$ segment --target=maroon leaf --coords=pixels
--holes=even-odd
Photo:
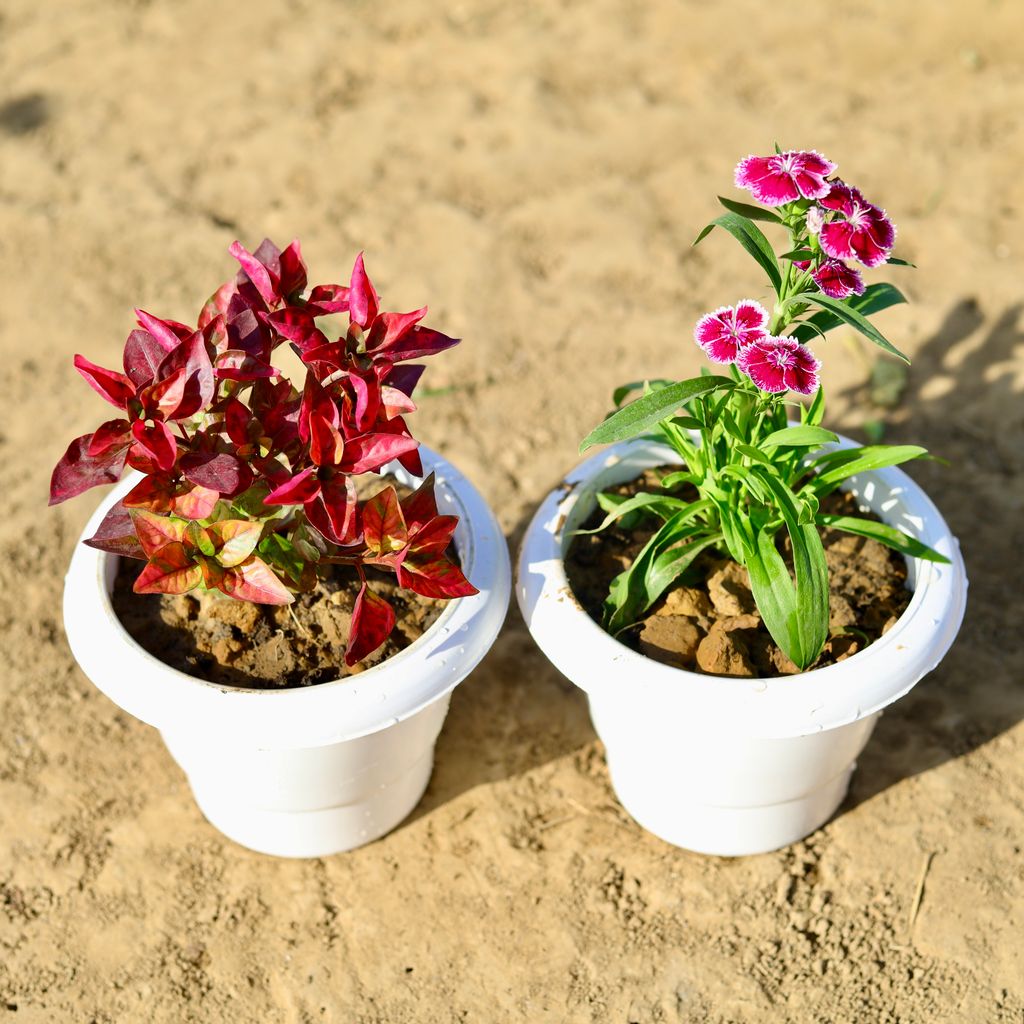
[[[159,367],[168,352],[150,332],[140,329],[131,331],[126,341],[123,356],[123,365],[126,374],[137,391],[150,384],[155,378]]]
[[[268,306],[272,307],[278,303],[278,295],[277,291],[278,279],[276,274],[272,276],[267,267],[254,255],[250,253],[236,239],[229,248],[229,252],[239,263],[247,276]]]
[[[144,389],[139,395],[145,414],[151,418],[169,418],[183,403],[186,381],[186,369],[182,367],[174,373]]]
[[[317,468],[313,466],[302,471],[279,485],[264,498],[264,505],[281,505],[304,504],[312,500],[320,492],[320,483],[316,476]]]
[[[368,336],[367,343],[367,350],[375,353],[381,350],[390,348],[406,336],[409,331],[426,315],[428,308],[425,306],[418,310],[402,314],[389,312],[381,313],[374,322]]]
[[[371,429],[378,417],[381,403],[381,390],[376,374],[363,374],[354,370],[349,372],[347,379],[355,395],[354,414],[354,425],[358,433],[363,433]]]
[[[196,331],[174,351],[168,354],[158,371],[159,378],[171,377],[184,370],[184,378],[180,403],[171,411],[165,413],[166,418],[174,420],[187,419],[209,406],[213,398],[216,386],[213,369],[202,332]]]
[[[127,419],[114,419],[104,423],[93,433],[88,450],[88,454],[93,457],[101,455],[115,448],[123,448],[132,442],[131,425]]]
[[[409,546],[414,557],[418,560],[422,558],[431,558],[444,553],[450,543],[458,522],[458,516],[443,516],[437,515],[414,533],[410,539]]]
[[[310,524],[328,540],[339,545],[345,546],[357,541],[359,528],[358,503],[354,484],[351,478],[342,473],[322,482],[318,498],[305,505],[305,514]]]
[[[426,524],[438,516],[435,489],[435,473],[430,473],[413,493],[402,500],[402,506],[404,517],[410,532],[418,531]]]
[[[74,439],[56,466],[51,476],[49,504],[54,505],[76,496],[92,487],[117,482],[125,465],[126,450],[111,449],[101,455],[93,456],[89,455],[89,445],[94,435],[88,434]]]
[[[180,465],[181,471],[188,480],[223,495],[234,496],[247,489],[253,483],[253,472],[245,462],[230,453],[207,454],[196,453],[183,456]]]
[[[102,368],[80,355],[74,355],[74,366],[90,386],[102,397],[117,408],[123,410],[127,408],[128,401],[136,395],[135,387],[127,376],[118,372]]]
[[[241,381],[250,381],[258,379],[275,377],[280,375],[280,370],[252,356],[239,348],[220,352],[214,360],[214,373],[217,378],[222,379]]]
[[[139,453],[136,449],[141,449],[142,454],[152,460],[158,469],[167,472],[174,468],[177,455],[177,446],[175,438],[165,423],[158,420],[148,427],[144,421],[133,422],[131,430],[135,441],[130,456],[133,465],[143,471],[148,471],[148,466],[135,465],[134,459]]]
[[[300,244],[298,239],[294,239],[290,245],[280,254],[280,278],[279,289],[282,296],[287,298],[295,296],[306,288],[307,280],[307,269],[302,258]]]
[[[362,660],[382,645],[390,634],[395,625],[395,612],[387,601],[369,589],[364,581],[356,599],[350,625],[350,635],[345,657],[346,664],[350,666]]]
[[[83,542],[88,546],[121,556],[142,559],[146,557],[138,537],[131,515],[122,503],[118,502],[108,512],[94,535]]]
[[[351,321],[364,329],[374,320],[377,315],[379,307],[379,298],[365,271],[362,251],[357,256],[352,272],[348,297],[348,309]]]
[[[388,348],[375,350],[373,354],[374,358],[386,362],[393,362],[428,357],[457,345],[461,339],[450,337],[430,328],[415,326],[403,338]]]
[[[411,397],[426,367],[421,364],[410,364],[408,365],[389,365],[382,368],[381,383],[396,389]]]

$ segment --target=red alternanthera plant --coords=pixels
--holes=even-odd
[[[359,254],[348,283],[309,286],[298,240],[282,251],[266,239],[253,254],[235,241],[230,250],[242,269],[204,304],[195,327],[136,310],[138,328],[127,335],[121,372],[100,367],[78,354],[74,364],[87,383],[119,413],[72,443],[53,471],[49,504],[59,503],[94,486],[118,481],[127,466],[143,475],[86,543],[105,551],[147,561],[134,586],[138,593],[182,594],[197,589],[216,590],[232,598],[267,604],[290,604],[295,594],[312,591],[333,565],[351,566],[361,581],[353,612],[346,661],[350,666],[381,646],[395,625],[394,610],[367,582],[367,565],[395,573],[400,586],[431,598],[455,598],[478,592],[446,554],[458,519],[438,513],[432,476],[404,500],[390,486],[368,501],[358,499],[354,478],[394,462],[422,477],[422,463],[404,417],[416,408],[411,396],[425,367],[411,362],[441,352],[459,341],[421,324],[427,307],[408,313],[383,312]],[[301,392],[273,365],[274,351],[288,344],[301,358],[305,372]]]
[[[615,635],[634,626],[671,584],[688,571],[700,553],[710,548],[746,567],[760,615],[776,643],[801,670],[818,659],[828,636],[829,580],[820,531],[826,527],[872,538],[908,555],[939,561],[946,559],[894,527],[873,520],[823,513],[819,502],[854,474],[898,464],[927,453],[916,445],[832,449],[837,436],[821,427],[825,401],[819,378],[820,363],[808,345],[841,324],[854,328],[892,355],[906,359],[869,320],[869,316],[905,299],[890,283],[865,284],[854,262],[873,269],[885,263],[907,265],[892,255],[896,229],[884,211],[835,175],[838,165],[817,152],[792,150],[740,160],[733,180],[763,205],[757,206],[719,197],[725,212],[700,232],[698,243],[718,226],[734,236],[759,265],[773,294],[770,309],[751,297],[700,316],[693,338],[712,362],[728,368],[728,376],[710,374],[674,383],[663,380],[626,385],[615,392],[616,411],[586,438],[580,448],[650,434],[674,448],[685,468],[662,479],[663,493],[640,493],[626,500],[611,493],[598,498],[607,516],[598,530],[629,514],[648,517],[652,536],[627,569],[612,582],[604,608],[604,626]],[[779,255],[757,223],[781,230],[788,243]],[[788,537],[792,571],[783,554],[782,533]],[[681,486],[696,488],[696,500],[680,496]],[[640,387],[644,395],[623,407],[623,400]],[[793,394],[814,397],[807,405],[786,396]]]

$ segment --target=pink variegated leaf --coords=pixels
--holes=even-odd
[[[308,298],[306,308],[312,312],[314,316],[326,315],[348,311],[349,305],[349,287],[334,284],[324,284],[313,287]]]
[[[182,342],[187,340],[193,334],[193,328],[176,321],[158,318],[141,309],[136,309],[135,313],[140,327],[150,333],[167,354],[172,351]]]
[[[414,438],[386,432],[373,432],[346,439],[341,468],[347,473],[358,474],[373,471],[390,462],[416,450],[418,443]]]
[[[222,284],[204,305],[199,315],[198,324],[199,329],[205,329],[209,323],[219,315],[226,314],[231,300],[237,294],[237,288],[234,279]]]
[[[174,467],[177,455],[177,446],[176,439],[164,422],[158,420],[147,426],[146,422],[139,420],[132,424],[131,432],[135,442],[129,454],[129,460],[134,467],[148,472],[148,466],[136,465],[133,457],[141,455],[150,460],[160,470],[169,471]]]
[[[449,546],[458,523],[458,517],[448,515],[444,516],[438,515],[431,519],[414,532],[409,539],[410,556],[417,560],[430,557],[435,557],[444,553]]]
[[[394,487],[387,486],[363,504],[361,511],[364,540],[369,551],[376,556],[390,554],[402,550],[408,542],[408,532],[399,500]]]
[[[125,373],[131,381],[134,387],[139,390],[149,385],[156,377],[158,369],[166,355],[166,350],[150,332],[140,329],[131,331],[126,341],[123,356],[123,364]]]
[[[353,544],[358,539],[360,527],[357,496],[352,478],[344,474],[339,474],[322,481],[319,495],[303,507],[309,523],[329,541],[342,546]]]
[[[168,418],[183,404],[187,377],[186,370],[182,367],[173,373],[145,388],[139,396],[147,417]]]
[[[238,566],[255,551],[261,536],[263,525],[260,521],[234,520],[220,520],[205,528],[205,534],[212,543],[216,552],[215,557],[221,566],[228,568]]]
[[[266,304],[271,308],[279,302],[278,289],[279,280],[276,274],[272,275],[268,267],[236,240],[229,247],[230,254],[238,261],[246,275],[255,287]]]
[[[218,586],[221,591],[231,597],[255,603],[276,605],[291,604],[294,600],[294,596],[266,563],[257,556],[253,555],[246,561],[236,567],[227,570]]]
[[[183,475],[192,482],[217,492],[222,495],[234,496],[247,489],[253,483],[253,472],[246,463],[231,453],[195,453],[186,455],[181,459],[180,468]]]
[[[443,556],[421,560],[408,557],[403,560],[397,571],[398,584],[426,597],[439,598],[454,598],[473,595],[479,592],[466,578],[460,568]]]
[[[74,439],[54,469],[51,478],[49,504],[54,505],[76,496],[95,486],[117,482],[123,472],[126,456],[126,449],[111,449],[100,455],[92,456],[88,453],[93,434],[88,434]]]
[[[385,386],[381,390],[381,402],[385,415],[389,419],[416,411],[417,406],[409,396],[395,387]]]
[[[208,519],[213,513],[221,495],[215,490],[189,482],[176,488],[171,504],[174,514],[183,518],[193,521]]]
[[[88,546],[121,556],[142,559],[147,558],[137,534],[131,512],[119,501],[107,513],[94,535],[83,542]]]
[[[180,543],[170,543],[150,556],[150,561],[137,578],[133,587],[135,593],[160,593],[173,595],[187,593],[201,584],[203,578],[202,569]]]
[[[291,243],[280,255],[280,275],[279,290],[283,298],[294,298],[305,289],[307,282],[307,269],[302,257],[300,244],[298,239],[294,239]]]
[[[435,474],[431,472],[413,492],[401,501],[405,521],[411,534],[417,531],[429,522],[438,517],[435,488]]]
[[[366,273],[364,266],[363,253],[359,252],[352,271],[348,296],[348,310],[351,322],[365,329],[371,324],[378,314],[379,306],[379,298]]]
[[[94,391],[115,407],[122,410],[126,409],[129,400],[135,397],[135,387],[127,376],[116,371],[109,370],[94,364],[83,356],[75,355],[74,366]]]
[[[151,557],[166,546],[173,543],[182,544],[188,524],[183,519],[177,519],[164,515],[158,515],[144,509],[134,508],[129,513],[132,522],[140,544],[147,558]]]
[[[222,314],[217,314],[200,328],[208,351],[219,353],[227,350],[230,346],[229,342],[227,322]]]
[[[203,585],[207,590],[222,589],[223,583],[228,570],[210,557],[200,556],[197,561],[202,571]]]
[[[351,666],[362,660],[382,645],[390,634],[395,625],[395,613],[390,604],[383,598],[371,591],[364,581],[356,599],[350,625],[350,635],[345,657],[346,664]]]
[[[316,476],[317,467],[311,466],[277,485],[264,499],[264,505],[283,505],[304,504],[312,500],[320,492],[320,483]]]
[[[167,514],[174,510],[175,486],[173,479],[166,475],[145,477],[131,489],[122,501],[127,508],[141,508],[156,513]]]
[[[394,362],[427,357],[458,345],[461,339],[451,337],[430,328],[417,326],[410,329],[403,338],[388,348],[376,350],[372,354],[375,360],[386,362]]]
[[[93,434],[87,450],[90,457],[96,457],[115,449],[126,448],[132,442],[131,425],[127,419],[114,419],[103,423]]]

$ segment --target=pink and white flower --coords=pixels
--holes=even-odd
[[[837,181],[833,183],[831,192],[819,201],[822,208],[839,214],[821,227],[820,245],[828,255],[840,260],[854,258],[867,267],[875,267],[885,263],[889,256],[895,240],[895,228],[882,209],[868,202],[856,188]]]
[[[829,195],[831,185],[825,179],[836,170],[837,165],[814,151],[790,151],[765,157],[749,156],[737,164],[734,181],[737,186],[749,190],[759,202],[772,207],[779,206],[801,198],[819,199]]]
[[[738,356],[736,364],[763,392],[780,393],[790,390],[806,395],[815,392],[818,388],[820,363],[807,348],[791,338],[767,336],[745,347]]]
[[[824,294],[837,299],[844,299],[854,294],[859,295],[864,293],[865,287],[860,271],[833,257],[825,257],[811,273],[812,278]]]
[[[767,337],[768,311],[755,300],[744,299],[734,306],[723,306],[713,312],[706,314],[698,320],[694,332],[695,340],[712,361],[722,363],[733,363],[742,348],[760,339]]]

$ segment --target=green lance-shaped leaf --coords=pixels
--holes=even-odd
[[[766,273],[776,293],[781,293],[782,274],[774,250],[762,232],[749,217],[732,212],[728,212],[715,219],[702,230],[693,243],[697,245],[717,226],[729,232],[758,263]]]
[[[843,300],[834,299],[820,292],[811,297],[809,301],[832,312],[844,322],[853,327],[879,347],[909,364],[909,358],[898,349],[864,316],[859,312],[846,304]]]
[[[826,443],[835,442],[839,439],[836,434],[817,426],[804,425],[784,428],[770,434],[760,441],[760,448],[777,447],[815,447]]]
[[[740,202],[725,197],[717,196],[719,203],[725,208],[731,212],[747,218],[751,220],[778,224],[782,224],[782,219],[772,211],[764,208]]]
[[[770,633],[789,658],[802,669],[813,663],[820,654],[828,635],[829,595],[828,569],[820,536],[815,524],[804,522],[800,503],[788,486],[770,470],[757,464],[750,470],[772,494],[777,508],[785,523],[791,542],[795,575],[795,623],[787,606],[785,619],[776,618],[778,595],[781,586],[764,542],[765,530],[759,533],[756,558],[765,569],[772,592],[763,589],[764,578],[760,578],[756,587],[752,576],[752,590],[760,611],[762,605],[758,590],[767,600],[768,617],[762,610],[762,616]]]
[[[580,445],[580,453],[595,445],[616,442],[637,436],[648,431],[662,420],[670,416],[681,406],[694,397],[721,388],[733,388],[735,384],[727,378],[711,375],[681,381],[646,395],[612,414],[589,434]]]
[[[634,511],[645,510],[660,517],[663,521],[667,521],[673,514],[691,505],[687,501],[662,494],[641,493],[628,498],[616,495],[599,495],[599,504],[608,514],[597,528],[574,530],[571,535],[589,535],[601,532],[614,522]]]
[[[835,303],[864,318],[898,304],[906,303],[906,297],[893,285],[886,283],[877,283],[868,286],[863,294],[843,300],[837,300],[824,296],[829,303]],[[849,321],[840,315],[829,305],[829,309],[823,309],[795,328],[791,333],[793,337],[802,342],[807,342]],[[812,298],[817,301],[823,297],[821,293],[803,293],[800,297],[800,302]],[[826,306],[827,302],[818,302],[819,306]]]
[[[823,419],[825,408],[825,400],[823,387],[819,386],[811,402],[806,406],[801,405],[801,416],[803,424],[807,426],[819,426]]]
[[[633,381],[615,388],[613,392],[613,403],[617,408],[621,406],[624,399],[635,390],[653,391],[668,386],[673,382],[668,379],[652,379],[646,380]]]
[[[634,623],[661,594],[670,581],[664,582],[664,565],[656,560],[671,548],[681,560],[685,554],[683,546],[690,552],[691,559],[707,546],[721,539],[720,533],[708,535],[706,526],[691,522],[695,517],[712,506],[709,500],[703,499],[674,514],[650,539],[636,557],[632,565],[613,580],[604,607],[606,629],[613,634]],[[681,564],[677,574],[686,566]]]
[[[845,480],[856,474],[899,464],[928,455],[927,450],[921,446],[904,445],[900,446],[870,446],[831,452],[813,461],[808,468],[817,473],[806,485],[819,496],[831,493]]]
[[[820,525],[875,540],[908,556],[949,565],[949,559],[891,525],[854,517],[819,513],[816,520]]]

